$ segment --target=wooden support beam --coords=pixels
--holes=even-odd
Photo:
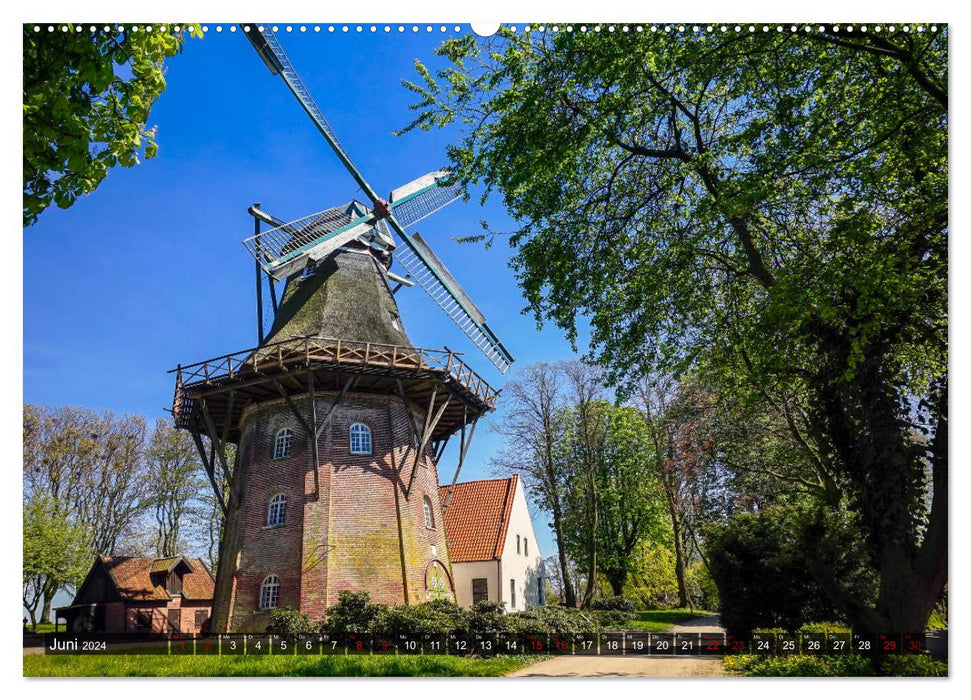
[[[450,439],[451,435],[447,435],[444,439],[439,440],[433,447],[434,460],[436,464],[439,462],[445,450]],[[462,429],[464,435],[464,423]]]
[[[228,466],[225,454],[225,443],[221,442],[217,436],[217,431],[208,410],[205,400],[201,400],[199,403],[203,417],[205,421],[211,444],[222,468],[224,477],[228,483],[232,483],[232,472]]]
[[[419,439],[419,433],[417,424],[411,412],[410,407],[411,402],[406,394],[402,383],[400,379],[396,380],[399,395],[400,395],[403,400],[406,408],[406,413],[411,430],[412,446],[413,448],[417,447]]]
[[[443,513],[448,507],[461,470],[468,450],[474,436],[475,429],[479,418],[475,418],[472,422],[468,437],[465,436],[465,427],[463,423],[459,457],[457,467],[447,493],[442,507]]]
[[[278,380],[274,380],[273,384],[290,409],[293,414],[308,434],[312,434],[313,432],[305,419],[301,414],[293,402],[290,396],[286,391],[282,384]]]
[[[227,404],[221,440],[222,444],[225,445],[227,440],[230,428],[232,424],[232,412],[234,407],[235,397],[235,389],[230,389]]]
[[[336,400],[328,410],[321,422],[316,427],[315,434],[318,439],[324,428],[329,422],[337,406],[341,401],[346,393],[361,375],[357,374],[347,379]]]
[[[216,481],[214,471],[214,467],[211,456],[207,456],[205,448],[199,430],[194,428],[189,430],[194,443],[202,461],[205,470],[216,498],[224,517],[228,516],[228,507],[223,495]]]
[[[410,494],[416,473],[419,466],[425,450],[432,435],[445,410],[453,397],[453,392],[449,394],[432,419],[432,414],[434,410],[434,403],[437,391],[437,387],[432,394],[426,416],[425,426],[416,454],[407,489],[405,490],[406,497]]]

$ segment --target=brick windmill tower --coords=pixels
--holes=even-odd
[[[251,25],[243,30],[272,72],[282,78],[370,201],[356,201],[287,223],[251,206],[257,233],[243,242],[256,259],[259,347],[176,368],[175,425],[191,432],[224,515],[213,614],[212,631],[259,631],[265,627],[272,609],[286,605],[319,619],[341,590],[366,591],[379,603],[418,603],[436,597],[455,598],[439,497],[438,463],[451,436],[460,436],[454,484],[480,417],[494,408],[496,392],[452,351],[415,348],[406,334],[394,295],[417,282],[503,373],[513,361],[468,296],[421,237],[404,229],[460,197],[457,189],[442,183],[448,173],[431,173],[392,192],[387,202],[379,198],[350,160],[271,31]],[[261,297],[266,277],[276,315],[264,338]],[[275,281],[286,281],[278,304]],[[393,262],[404,267],[404,277],[392,271]]]

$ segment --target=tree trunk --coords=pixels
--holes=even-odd
[[[558,551],[558,558],[562,576],[563,583],[564,601],[566,606],[570,608],[575,608],[577,603],[575,591],[571,580],[569,571],[562,525],[562,518],[558,501],[553,498],[552,509],[553,523]]]
[[[589,607],[593,600],[596,587],[597,561],[597,543],[596,539],[599,522],[596,486],[592,467],[588,465],[588,486],[590,490],[591,508],[589,533],[588,550],[587,583],[584,594],[583,607]]]
[[[683,525],[677,507],[674,487],[670,482],[670,475],[666,474],[662,465],[660,472],[672,524],[673,538],[673,545],[675,556],[675,571],[678,588],[678,608],[688,608],[690,602],[688,592],[686,569],[686,555],[685,551]]]
[[[678,608],[686,608],[690,606],[690,600],[688,592],[686,568],[686,559],[681,520],[674,514],[672,514],[672,522],[674,534],[675,564],[675,570],[678,588]]]
[[[901,415],[901,395],[888,379],[884,356],[879,348],[869,348],[851,380],[841,380],[842,370],[849,364],[837,345],[832,351],[826,379],[819,382],[820,409],[842,467],[853,486],[852,503],[859,510],[868,545],[879,577],[879,593],[875,607],[864,606],[831,580],[821,584],[847,614],[857,629],[872,632],[922,632],[947,580],[947,402],[948,390],[946,377],[934,390],[929,411],[936,417],[934,440],[929,447],[921,447],[909,433],[909,427]],[[932,477],[932,500],[926,529],[922,534],[913,510],[924,496],[925,458],[929,456]],[[816,572],[824,580],[827,572]]]
[[[43,624],[44,623],[50,622],[50,616],[52,604],[53,595],[49,596],[45,594],[40,620]]]
[[[626,582],[627,574],[626,570],[619,570],[617,571],[605,571],[604,573],[611,587],[613,595],[617,597],[622,597],[624,586]]]

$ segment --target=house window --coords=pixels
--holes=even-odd
[[[515,579],[510,579],[510,605],[511,609],[516,609],[516,592]]]
[[[527,538],[523,538],[524,548],[524,555],[528,557],[528,540]]]
[[[205,609],[200,609],[195,611],[195,624],[196,628],[201,628],[209,616],[209,611]]]
[[[537,577],[537,598],[539,605],[543,606],[544,602],[544,586],[542,577]]]
[[[274,526],[283,525],[285,522],[286,496],[283,494],[277,494],[270,500],[268,505],[267,522],[267,526]]]
[[[517,544],[516,546],[517,550],[517,554],[521,554],[521,540],[520,535],[517,534],[516,539]]]
[[[401,330],[399,321],[397,315],[392,312],[389,312],[391,325],[396,330]]]
[[[429,529],[434,529],[434,521],[431,503],[427,496],[423,498],[423,504],[425,527]]]
[[[488,580],[485,578],[477,578],[472,580],[472,600],[473,604],[482,601],[488,601]]]
[[[278,459],[290,457],[291,453],[292,430],[288,428],[284,428],[277,433],[274,444],[273,458]]]
[[[369,427],[362,423],[353,423],[350,428],[350,454],[370,455],[372,452],[372,445],[371,432]]]
[[[261,610],[268,610],[276,608],[278,604],[279,594],[279,581],[277,575],[270,575],[263,580],[260,590],[260,604],[259,606]]]

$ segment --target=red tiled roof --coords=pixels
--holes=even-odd
[[[172,559],[164,560],[142,557],[109,556],[102,555],[98,557],[104,565],[122,597],[129,600],[158,600],[163,601],[171,599],[164,586],[164,577],[156,577],[157,584],[152,581],[151,573],[155,568],[165,572],[170,566],[163,568],[156,566],[161,560],[171,564]],[[200,600],[212,600],[214,593],[214,580],[200,559],[184,558],[191,570],[183,575],[183,597],[187,599]]]
[[[513,501],[519,478],[514,474],[511,478],[473,481],[456,484],[448,507],[444,513],[445,528],[449,557],[452,562],[489,561],[500,557],[506,536]],[[440,498],[443,505],[448,491],[448,486],[440,486]]]

